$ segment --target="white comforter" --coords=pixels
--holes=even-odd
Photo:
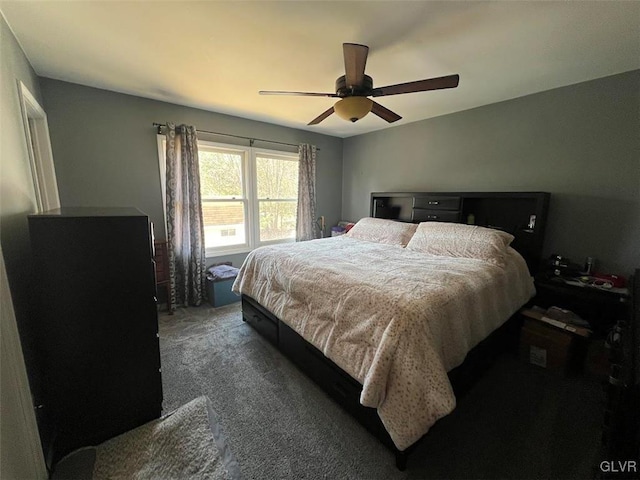
[[[504,322],[534,294],[534,288],[525,261],[510,247],[504,268],[478,260],[427,255],[400,247],[341,237],[259,248],[248,255],[233,286],[233,291],[251,296],[292,328],[363,385],[360,402],[364,405],[375,408],[397,448],[403,450],[423,436],[436,421],[451,412],[455,406],[455,398],[446,373],[462,363],[468,351]]]

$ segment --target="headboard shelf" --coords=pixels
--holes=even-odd
[[[417,223],[428,221],[437,221],[473,224],[502,230],[512,234],[515,238],[512,245],[526,260],[531,272],[535,273],[539,266],[541,260],[550,194],[546,192],[379,192],[371,194],[371,217]]]

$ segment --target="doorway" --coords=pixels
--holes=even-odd
[[[25,132],[37,207],[37,211],[40,212],[61,207],[60,203],[49,133],[46,113],[30,91],[23,83],[19,81],[19,88]]]

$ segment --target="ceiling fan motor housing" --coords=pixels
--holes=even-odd
[[[372,94],[373,86],[373,82],[371,77],[367,75],[363,76],[362,85],[358,85],[348,86],[346,82],[346,76],[337,77],[335,84],[336,93],[339,97],[360,96],[369,96]]]

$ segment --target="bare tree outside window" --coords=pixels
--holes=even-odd
[[[199,152],[202,206],[205,235],[205,244],[207,248],[247,244],[247,238],[245,224],[245,198],[243,186],[243,153],[228,153],[200,147]]]
[[[295,239],[296,225],[298,177],[298,163],[297,156],[244,149],[224,148],[200,142],[199,147],[201,190],[205,236],[205,244],[207,248],[229,248],[247,246],[252,247],[255,240],[259,243]],[[246,216],[249,208],[258,216],[249,226]],[[245,176],[248,171],[255,173],[255,180],[247,183]],[[252,184],[257,189],[251,196],[244,189],[251,188]],[[247,159],[252,162],[252,168],[247,171]],[[255,233],[250,235],[250,229],[255,229]]]
[[[287,159],[258,156],[256,160],[257,188],[259,207],[260,233],[260,241],[268,241],[295,237],[297,205],[298,170],[298,162]]]

